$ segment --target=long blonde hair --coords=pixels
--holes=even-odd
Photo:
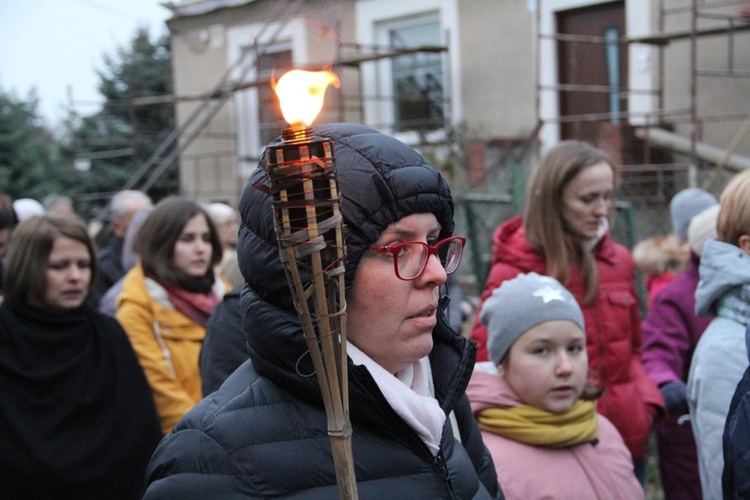
[[[598,287],[598,277],[593,255],[588,247],[565,231],[562,215],[562,199],[563,191],[570,181],[586,168],[605,161],[613,170],[613,197],[616,190],[616,168],[610,157],[602,151],[582,141],[570,140],[561,142],[555,146],[543,157],[530,182],[527,193],[523,219],[527,240],[534,249],[543,255],[547,268],[546,273],[567,286],[571,277],[571,262],[581,265],[586,291],[582,304],[589,304],[595,300]]]

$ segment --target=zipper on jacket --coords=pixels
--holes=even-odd
[[[456,498],[450,481],[448,468],[444,457],[442,447],[440,447],[438,453],[435,457],[434,461],[441,473],[443,481],[447,487],[448,493],[450,499],[454,499]]]
[[[429,457],[438,480],[438,484],[441,490],[448,494],[446,496],[440,496],[452,500],[456,498],[450,479],[448,468],[443,453],[443,448],[442,437],[437,455],[433,456],[427,445],[418,437],[413,429],[407,425],[389,405],[382,395],[374,394],[388,409],[387,411],[392,415],[395,424],[401,426],[409,437],[409,440],[413,442],[414,451],[419,454]],[[445,424],[450,426],[450,423]]]
[[[441,489],[447,493],[447,498],[452,499],[457,498],[450,480],[448,468],[444,456],[442,434],[437,455],[433,456],[429,448],[416,433],[395,411],[388,403],[382,392],[368,372],[363,369],[365,385],[371,390],[373,398],[378,400],[383,408],[391,417],[395,425],[404,429],[405,434],[413,444],[414,449],[417,453],[429,458],[442,485]],[[451,399],[455,398],[455,394],[446,394],[444,401],[437,400],[441,406],[455,406],[459,398],[451,402]],[[455,370],[456,373],[464,373],[467,355],[464,351]],[[356,376],[357,370],[350,370],[349,377]],[[477,470],[477,481],[481,484],[481,480]],[[446,425],[451,426],[450,422],[446,419]],[[456,391],[447,391],[451,393]]]

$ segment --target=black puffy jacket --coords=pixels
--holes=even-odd
[[[146,477],[150,485],[145,498],[337,498],[337,488],[324,408],[302,330],[292,304],[276,243],[269,197],[251,185],[264,180],[264,173],[259,167],[248,182],[239,208],[243,217],[239,247],[240,265],[248,285],[242,295],[241,304],[251,361],[240,366],[218,391],[197,404],[162,442],[153,457]],[[402,498],[494,498],[500,495],[494,468],[464,393],[473,368],[476,351],[474,344],[451,330],[444,318],[446,300],[442,300],[430,358],[436,396],[445,413],[455,412],[461,436],[454,436],[449,418],[444,426],[440,451],[435,458],[420,438],[392,409],[366,368],[349,362],[349,395],[352,444],[359,497],[363,499]],[[453,207],[447,183],[416,152],[397,141],[363,126],[338,124],[316,127],[315,134],[333,139],[343,201],[341,209],[346,225],[348,287],[364,250],[390,224],[411,213],[433,212],[442,226],[441,238],[453,233]]]

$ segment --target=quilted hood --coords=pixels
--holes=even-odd
[[[440,238],[452,236],[454,207],[447,181],[419,154],[401,142],[366,126],[354,124],[328,124],[313,127],[314,137],[331,139],[333,146],[340,191],[342,196],[341,211],[345,223],[346,261],[345,281],[347,290],[351,288],[358,265],[365,251],[390,224],[414,213],[433,213],[442,227]],[[280,259],[273,224],[271,196],[254,185],[259,184],[267,185],[265,151],[258,165],[245,186],[239,207],[242,220],[238,250],[238,258],[241,271],[248,285],[265,301],[291,311],[294,307]]]

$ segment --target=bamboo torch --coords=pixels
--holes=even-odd
[[[357,499],[357,490],[351,442],[351,426],[349,417],[346,342],[346,310],[344,280],[345,247],[339,189],[331,140],[312,135],[311,124],[321,109],[328,84],[339,86],[338,76],[326,71],[313,72],[294,70],[284,74],[274,85],[285,119],[291,126],[282,130],[282,141],[269,145],[266,152],[266,167],[272,199],[275,229],[281,257],[317,376],[325,408],[339,495],[340,499]]]

